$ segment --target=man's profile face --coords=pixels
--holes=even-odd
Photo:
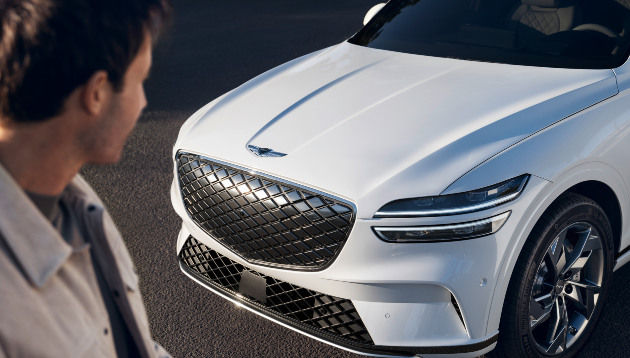
[[[103,116],[96,121],[91,134],[92,139],[89,144],[88,157],[89,162],[101,164],[116,162],[120,159],[125,142],[135,125],[142,111],[147,104],[144,89],[144,82],[148,76],[152,61],[150,37],[147,33],[139,51],[127,70],[124,77],[123,86],[120,92],[111,91],[111,100]]]

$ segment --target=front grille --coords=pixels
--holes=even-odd
[[[179,255],[180,260],[184,266],[188,268],[205,282],[240,300],[255,304],[257,308],[275,316],[279,316],[289,324],[309,330],[316,330],[319,335],[325,334],[329,340],[345,341],[351,344],[373,344],[372,340],[361,320],[351,301],[344,299],[320,293],[278,280],[249,269],[210,249],[192,237],[189,237]],[[266,283],[266,298],[263,303],[260,299],[238,295],[242,274],[246,271],[264,279]]]
[[[185,207],[193,221],[208,234],[228,248],[248,261],[259,264],[312,270],[324,268],[333,261],[340,251],[348,236],[355,220],[355,214],[351,205],[335,198],[297,187],[279,180],[222,164],[194,154],[178,153],[177,163],[180,186]]]

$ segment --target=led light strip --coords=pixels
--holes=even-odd
[[[373,227],[373,229],[382,240],[389,242],[420,242],[443,241],[449,241],[475,238],[492,234],[498,232],[505,223],[511,214],[511,210],[496,216],[476,221],[458,224],[428,226],[412,227]],[[463,230],[476,227],[477,226],[482,227],[488,224],[492,224],[491,230],[483,232],[472,232],[468,234],[457,236],[454,233],[452,238],[432,238],[429,236],[425,239],[414,239],[398,241],[399,240],[393,240],[385,235],[385,232],[417,232],[440,233],[457,230]]]
[[[522,181],[516,191],[510,194],[481,204],[444,209],[431,210],[389,211],[377,211],[374,216],[377,218],[382,217],[415,217],[438,216],[445,216],[469,213],[483,210],[497,206],[516,199],[522,192],[529,179],[529,175],[527,178]],[[450,194],[447,196],[451,196],[466,193],[459,193],[457,194]],[[410,199],[401,199],[405,201]],[[434,197],[439,198],[440,196]]]
[[[374,215],[377,217],[403,217],[414,216],[418,217],[423,216],[441,216],[461,214],[484,210],[485,209],[500,205],[504,203],[512,200],[519,196],[520,190],[507,196],[490,201],[482,204],[458,208],[435,210],[413,211],[401,211],[383,212],[379,211]]]

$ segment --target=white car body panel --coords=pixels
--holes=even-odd
[[[191,221],[183,206],[176,176],[171,191],[174,208],[184,221],[177,245],[178,253],[190,234],[222,255],[266,275],[316,291],[351,299],[376,344],[395,346],[453,346],[479,343],[496,335],[511,273],[528,234],[548,206],[573,185],[590,180],[605,183],[618,197],[624,223],[628,222],[630,169],[625,155],[630,152],[630,64],[614,70],[586,70],[543,68],[455,60],[397,53],[343,43],[282,65],[215,100],[194,114],[182,128],[174,149],[203,155],[343,198],[357,206],[357,220],[340,254],[328,268],[314,272],[295,271],[250,264],[211,238]],[[464,192],[493,184],[526,173],[532,175],[522,196],[508,204],[478,212],[448,217],[402,218],[372,218],[383,204],[397,199]],[[512,213],[503,228],[493,235],[465,241],[422,244],[394,244],[378,240],[371,226],[438,225],[482,219],[508,211]],[[246,149],[251,144],[287,154],[280,158],[259,158]],[[458,320],[450,300],[450,293],[458,300],[465,326],[457,326]],[[619,251],[630,245],[630,233],[623,224]],[[630,260],[630,255],[624,255],[617,267]]]
[[[490,159],[444,191],[445,194],[470,190],[486,180],[489,175],[500,177],[512,173],[521,173],[524,168],[553,182],[532,204],[532,208],[527,211],[531,214],[520,225],[524,232],[514,237],[519,239],[513,241],[511,251],[501,264],[504,270],[496,280],[503,284],[498,288],[490,314],[489,329],[498,329],[502,304],[512,271],[527,236],[544,211],[557,197],[576,184],[589,181],[596,181],[604,183],[614,191],[618,199],[622,215],[622,224],[629,221],[630,198],[628,188],[628,179],[630,175],[626,154],[630,148],[629,140],[630,126],[630,109],[627,104],[630,99],[630,90],[625,91],[601,104],[595,106],[538,133],[531,138]],[[630,233],[627,225],[622,225],[620,248],[622,250],[630,245]],[[615,270],[627,262],[629,258],[627,254],[617,263]]]
[[[439,194],[466,170],[542,128],[617,93],[615,76],[611,70],[568,70],[494,64],[411,55],[371,49],[344,43],[248,82],[221,99],[188,129],[185,148],[192,152],[211,153],[214,158],[268,173],[354,201],[362,200],[357,217],[371,217],[377,209],[391,198],[426,196]],[[245,149],[248,144],[271,148],[288,156],[281,158],[258,158]],[[391,118],[391,108],[396,108],[396,116]]]

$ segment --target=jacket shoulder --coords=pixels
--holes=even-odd
[[[83,196],[88,202],[97,204],[101,206],[104,206],[102,201],[88,182],[78,173],[73,179],[70,185],[70,189],[78,194]]]

